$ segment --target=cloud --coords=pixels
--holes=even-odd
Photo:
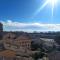
[[[47,31],[47,30],[51,30],[51,31],[59,31],[60,30],[60,24],[44,24],[44,23],[38,23],[36,22],[36,23],[21,23],[21,22],[11,21],[11,20],[7,20],[7,21],[1,21],[3,23],[4,27],[11,27],[13,29],[15,27],[16,30],[18,30],[17,28],[19,28],[20,31],[21,29],[29,30],[28,27],[31,29],[31,28],[34,28],[36,30],[35,28],[39,28],[39,29],[42,28],[45,29]],[[13,27],[13,28],[12,27]],[[35,28],[34,27],[35,27]],[[25,28],[26,28],[26,29]],[[42,29],[41,29],[42,30]],[[38,31],[38,30],[37,31]]]

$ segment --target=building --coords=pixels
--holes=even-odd
[[[4,43],[5,48],[8,49],[18,51],[22,50],[20,51],[30,50],[31,48],[31,39],[27,36],[25,35],[27,34],[23,34],[19,36],[15,36],[17,35],[13,33],[9,33],[7,34],[3,37]]]
[[[4,50],[3,39],[3,25],[4,24],[0,23],[0,50]]]
[[[4,24],[0,23],[0,32],[3,32],[3,25]]]
[[[11,55],[13,52],[16,52],[14,54],[16,53],[16,56],[14,55],[11,57],[10,52],[7,53],[6,51],[6,55],[9,55],[11,57],[10,60],[33,60],[33,58],[30,56],[31,53],[30,52],[32,51],[30,50],[31,49],[31,39],[26,34],[21,34],[20,36],[16,36],[16,34],[10,32],[10,33],[7,34],[3,37],[4,47],[5,47],[5,49],[10,50],[12,52]],[[4,55],[3,55],[4,59],[9,60],[9,57],[6,58],[6,57],[4,57]],[[2,56],[2,55],[1,55]],[[1,58],[2,58],[2,57]]]
[[[48,46],[53,47],[51,46],[55,45],[56,41],[55,43],[54,39],[42,38],[40,38],[40,42],[42,42],[45,47],[45,45]]]
[[[1,51],[0,54],[0,60],[32,60],[34,59],[30,56],[26,55],[17,55],[15,51],[11,50],[3,50],[5,51]]]
[[[60,60],[60,51],[56,51],[49,53],[48,56],[49,60]]]

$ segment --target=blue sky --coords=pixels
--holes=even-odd
[[[36,14],[34,14],[38,11],[39,7],[40,9],[41,7],[45,2],[47,0],[0,0],[0,21],[3,23],[4,27],[4,31],[29,31],[27,32],[36,31],[59,31],[60,30],[59,26],[60,28],[60,4],[59,6],[60,1],[58,4],[57,2],[57,6],[54,7],[53,17],[52,15],[51,6],[48,4],[40,11]]]

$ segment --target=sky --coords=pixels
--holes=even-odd
[[[2,22],[4,26],[3,25],[4,31],[24,31],[28,32],[39,31],[60,31],[60,6],[59,2],[60,4],[59,0],[58,1],[55,5],[57,6],[54,6],[53,11],[53,17],[52,14],[52,5],[48,3],[46,4],[44,3],[48,0],[0,0],[0,22]]]

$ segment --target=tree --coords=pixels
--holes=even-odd
[[[60,36],[56,36],[55,39],[55,40],[60,46]]]
[[[45,53],[39,52],[40,53],[36,53],[32,55],[32,57],[34,60],[38,60],[40,58],[44,58],[42,57],[46,54]]]
[[[32,40],[31,45],[31,50],[36,50],[40,47],[39,46],[36,42],[35,44]]]

